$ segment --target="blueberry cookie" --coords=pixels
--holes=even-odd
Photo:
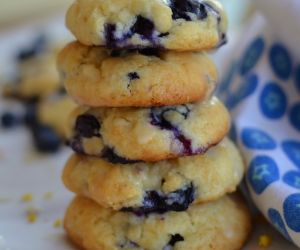
[[[75,109],[76,105],[70,98],[65,95],[60,93],[57,93],[46,99],[43,99],[38,102],[30,102],[26,101],[20,110],[8,110],[0,115],[0,126],[6,129],[12,129],[21,126],[25,126],[29,131],[32,137],[33,144],[38,151],[44,153],[54,153],[58,151],[63,143],[66,139],[65,127],[67,123],[69,115]]]
[[[56,66],[56,57],[57,53],[55,51],[51,51],[34,57],[25,58],[25,54],[22,62],[20,62],[19,69],[18,77],[15,81],[4,86],[3,93],[4,97],[11,98],[15,98],[26,101],[37,100],[45,98],[54,93],[60,90],[62,87],[58,72]]]
[[[87,250],[135,250],[168,250],[172,249],[181,250],[205,250],[210,249],[221,250],[236,250],[241,249],[249,234],[251,227],[251,218],[248,210],[239,197],[235,196],[226,196],[219,200],[214,202],[191,206],[186,212],[169,212],[164,214],[144,216],[137,216],[131,213],[122,212],[118,212],[101,207],[91,200],[79,196],[74,199],[67,210],[64,222],[65,229],[72,240],[81,247]]]
[[[70,158],[65,167],[63,177],[64,184],[72,191],[80,195],[84,195],[94,200],[103,207],[110,208],[116,210],[131,211],[138,215],[143,215],[153,213],[164,213],[170,211],[185,211],[191,203],[202,203],[218,199],[226,193],[235,191],[236,187],[240,182],[243,176],[244,170],[243,162],[239,153],[233,144],[228,139],[224,139],[220,144],[210,149],[205,155],[179,158],[166,161],[162,161],[154,163],[139,163],[127,165],[113,164],[99,158],[74,155]]]
[[[148,108],[98,108],[92,109],[81,107],[75,110],[70,117],[69,142],[74,151],[81,154],[91,155],[101,157],[106,159],[112,163],[120,163],[122,164],[133,163],[137,161],[156,161],[183,156],[187,156],[205,153],[210,147],[217,144],[224,138],[228,131],[230,126],[230,118],[228,112],[221,102],[215,96],[213,98],[201,103],[171,106]]]
[[[214,48],[220,46],[226,42],[227,18],[222,6],[218,1],[214,0],[115,0],[108,1],[104,0],[77,0],[71,7],[67,13],[66,22],[67,26],[79,41],[86,45],[100,45],[115,49],[157,47],[181,51],[196,51]]]
[[[132,106],[143,107],[169,105],[175,105],[198,101],[202,99],[210,93],[215,87],[217,79],[217,72],[215,64],[203,53],[186,52],[182,53],[152,49],[117,51],[109,50],[102,47],[88,47],[77,42],[73,42],[66,47],[60,54],[58,61],[58,66],[67,90],[72,97],[80,104],[95,107],[107,106],[112,107]]]

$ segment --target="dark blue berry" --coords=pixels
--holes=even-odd
[[[25,110],[26,108],[25,112],[24,119],[23,117],[25,125],[30,126],[28,127],[33,127],[37,122],[36,111],[37,113],[36,108],[37,110],[36,104],[27,104]]]
[[[106,24],[105,27],[105,34],[106,44],[108,48],[114,48],[118,46],[116,46],[117,40],[115,36],[116,26],[115,24],[114,24]]]
[[[196,15],[198,19],[202,20],[206,18],[207,18],[208,15],[206,7],[203,3],[199,3],[199,1],[193,0],[171,0],[171,2],[170,6],[173,12],[172,17],[174,19],[184,19],[187,21],[192,21],[191,14],[195,14]]]
[[[132,164],[140,162],[140,161],[133,160],[127,159],[116,154],[113,149],[109,148],[110,147],[105,147],[102,152],[101,155],[101,157],[105,159],[111,163],[116,164]]]
[[[100,137],[99,131],[100,127],[100,123],[98,122],[97,118],[92,115],[86,114],[85,114],[77,117],[75,125],[75,130],[77,134],[83,137],[87,138],[91,138],[95,136],[98,137]]]
[[[139,49],[138,52],[139,53],[143,55],[150,56],[154,56],[159,57],[160,55],[160,50],[157,48],[146,48],[144,49]]]
[[[45,36],[43,35],[38,36],[36,39],[31,46],[31,47],[23,49],[18,53],[17,58],[18,61],[23,61],[31,58],[36,56],[44,51],[46,51],[45,50],[47,46],[47,40]]]
[[[168,244],[168,245],[173,247],[178,242],[184,241],[184,237],[183,237],[179,234],[174,234],[176,235],[172,235],[170,240]]]
[[[79,154],[83,154],[85,153],[82,145],[81,137],[78,135],[76,136],[66,143],[69,144],[66,146],[70,146],[75,152]]]
[[[219,44],[215,47],[218,48],[219,48],[226,44],[228,42],[227,35],[225,33],[221,33],[220,35],[220,39]]]
[[[144,196],[143,203],[142,207],[134,207],[122,208],[122,211],[127,212],[131,212],[138,216],[145,216],[152,213],[165,213],[169,211],[176,211],[178,212],[187,210],[190,204],[194,201],[195,197],[195,189],[192,183],[191,184],[183,188],[167,194],[164,194],[160,192],[154,191],[147,191]]]
[[[154,25],[152,21],[140,15],[138,15],[136,19],[136,21],[132,27],[131,26],[131,31],[133,34],[136,33],[140,35],[146,39],[152,40],[151,39],[153,34],[154,29]]]
[[[127,73],[129,74],[127,75],[130,81],[140,79],[140,77],[137,72],[129,72],[131,73]]]
[[[67,94],[66,90],[63,86],[59,88],[57,92],[59,95],[63,96]]]
[[[163,33],[159,34],[158,38],[159,37],[162,38],[160,37],[165,37],[169,35],[169,32],[165,32],[167,33]]]
[[[6,113],[2,114],[1,119],[1,124],[3,128],[12,128],[20,124],[20,118],[16,115],[12,113],[8,112],[4,112]]]
[[[44,125],[39,124],[33,127],[32,128],[32,132],[34,143],[38,151],[45,153],[50,153],[57,152],[60,147],[61,143],[61,139],[60,138],[51,127]]]
[[[182,154],[185,155],[191,155],[195,153],[192,149],[192,144],[191,140],[185,137],[180,130],[169,121],[166,119],[165,114],[168,112],[173,111],[177,112],[185,118],[186,120],[190,112],[190,110],[188,106],[183,105],[184,109],[182,110],[179,109],[175,107],[168,107],[152,108],[150,115],[151,119],[151,124],[160,128],[160,129],[167,130],[171,131],[176,139],[181,143],[183,147],[183,151]]]

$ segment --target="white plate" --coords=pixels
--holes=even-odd
[[[30,136],[24,127],[8,131],[0,130],[0,250],[71,250],[76,248],[69,243],[63,230],[62,227],[54,227],[54,222],[58,219],[62,219],[66,207],[73,195],[64,188],[61,182],[61,174],[64,163],[70,154],[70,150],[66,148],[59,153],[54,155],[42,156],[33,152]],[[17,49],[24,44],[28,43],[30,37],[35,36],[37,30],[48,30],[54,38],[68,37],[66,31],[63,26],[63,18],[60,16],[50,20],[36,22],[35,24],[25,25],[16,30],[0,34],[0,67],[1,71],[8,72],[13,71],[13,66],[12,55],[16,53]],[[296,249],[287,242],[275,231],[265,224],[257,224],[256,228],[251,240],[245,250],[253,250],[260,249],[257,244],[259,235],[264,234],[270,235],[273,239],[273,243],[269,249],[274,250],[291,250]],[[38,212],[37,222],[33,223],[29,223],[26,216],[28,209],[36,208]],[[25,203],[20,200],[25,193],[32,193],[34,200],[31,202]],[[0,99],[0,113],[12,104]],[[53,196],[51,199],[43,197],[50,192]]]

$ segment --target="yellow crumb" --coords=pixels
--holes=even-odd
[[[29,208],[31,209],[28,209],[27,214],[27,220],[29,223],[33,223],[37,221],[38,217],[37,210],[33,208]]]
[[[61,227],[62,223],[61,219],[57,219],[53,224],[54,227],[57,228]]]
[[[267,248],[271,245],[272,241],[271,237],[267,235],[261,235],[259,238],[259,240],[258,245],[263,248]]]
[[[46,192],[43,197],[45,200],[51,200],[53,197],[53,193],[51,192]]]
[[[25,194],[21,197],[21,201],[27,203],[27,202],[31,202],[33,199],[33,195],[31,193],[27,193]]]

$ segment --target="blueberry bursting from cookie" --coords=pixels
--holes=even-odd
[[[82,106],[75,110],[70,119],[68,143],[75,153],[66,165],[63,177],[65,185],[78,195],[66,211],[65,224],[66,231],[74,242],[87,250],[134,249],[154,250],[217,249],[214,240],[220,236],[229,247],[224,249],[240,249],[246,237],[235,241],[236,227],[240,233],[246,223],[234,224],[230,233],[219,225],[215,225],[207,231],[196,227],[205,222],[206,218],[201,217],[201,211],[213,209],[215,200],[222,200],[223,195],[234,191],[242,172],[228,169],[236,169],[224,157],[220,157],[225,163],[224,168],[213,158],[218,156],[210,147],[217,145],[221,156],[230,146],[221,147],[229,127],[230,120],[227,110],[217,98],[212,96],[215,85],[204,88],[205,94],[197,99],[183,93],[184,84],[192,82],[194,74],[199,75],[188,62],[195,61],[198,67],[198,56],[204,51],[219,47],[226,43],[226,16],[220,3],[216,0],[89,0],[76,0],[67,13],[67,25],[78,41],[65,48],[60,55],[58,63],[63,74],[66,88],[69,95]],[[201,168],[202,163],[208,168],[218,165],[218,173],[228,171],[230,182],[236,177],[234,184],[227,188],[219,188],[220,182],[217,173],[211,174]],[[214,72],[206,62],[199,66],[206,68],[205,79],[214,79]],[[236,160],[233,154],[227,153],[229,161],[236,164],[243,169],[242,160]],[[161,101],[155,100],[162,84],[165,84]],[[206,196],[209,192],[215,193],[206,199],[198,200],[200,195]],[[220,216],[224,212],[226,218],[226,211],[213,212],[215,218]],[[192,160],[193,168],[189,170],[188,163],[184,159]],[[190,227],[184,228],[186,221],[190,221]],[[126,97],[126,104],[117,101]],[[179,84],[175,84],[175,78],[181,78]],[[203,185],[199,184],[201,178],[206,181]],[[149,100],[142,102],[148,93]],[[182,101],[180,94],[188,98]],[[209,231],[217,231],[212,237]],[[167,98],[176,100],[168,103]],[[160,71],[166,74],[155,74]],[[169,98],[168,91],[173,93]],[[80,91],[86,92],[81,96]],[[172,75],[174,71],[180,73]],[[158,64],[164,66],[154,67]],[[156,234],[161,230],[161,235]]]

